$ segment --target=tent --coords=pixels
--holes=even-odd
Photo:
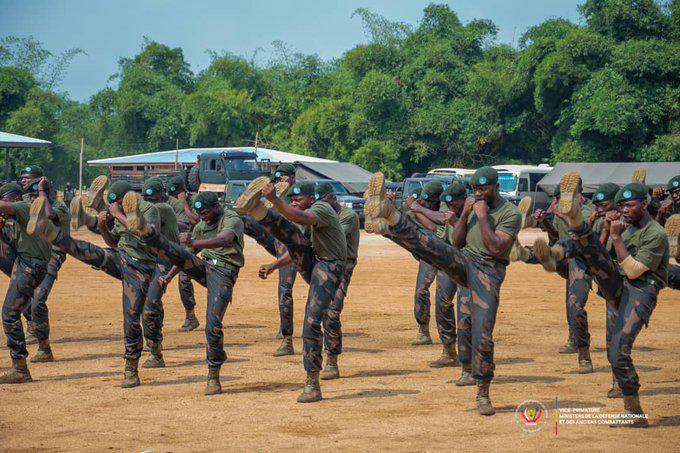
[[[634,172],[638,167],[647,169],[646,185],[651,186],[666,185],[671,178],[680,174],[680,162],[632,162],[628,163],[557,163],[552,171],[542,178],[538,184],[540,188],[551,195],[565,174],[572,172],[579,172],[583,181],[584,193],[594,193],[598,186],[606,182],[612,182],[622,186],[630,182]]]
[[[329,179],[341,182],[350,193],[359,194],[364,192],[372,175],[373,174],[355,164],[351,163],[334,162],[330,163],[324,162],[296,162],[297,169],[296,174],[296,179]]]
[[[0,132],[0,148],[5,148],[5,180],[10,180],[9,148],[34,148],[47,147],[51,146],[51,142],[44,140],[4,132]]]

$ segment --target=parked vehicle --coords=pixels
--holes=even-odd
[[[396,197],[395,200],[395,204],[401,208],[405,208],[405,199],[412,194],[415,190],[423,188],[428,182],[435,181],[441,181],[445,188],[455,180],[461,181],[469,191],[469,183],[459,176],[451,174],[453,175],[428,175],[420,177],[413,177],[404,179],[400,184],[395,186]],[[385,187],[390,190],[389,185]]]
[[[355,211],[359,217],[361,227],[363,228],[365,218],[364,209],[365,199],[351,194],[349,192],[339,181],[326,179],[316,179],[308,181],[316,183],[326,182],[331,184],[334,190],[338,202]]]
[[[221,192],[226,190],[226,185],[231,181],[240,183],[234,186],[239,187],[243,181],[249,182],[260,176],[269,176],[271,172],[271,162],[267,159],[258,159],[256,152],[238,151],[201,153],[198,157],[197,164],[191,168],[187,176],[187,186],[192,192],[210,191]]]
[[[517,205],[521,199],[527,196],[531,197],[532,201],[532,210],[537,209],[544,209],[548,207],[550,203],[550,198],[548,194],[541,190],[538,186],[538,182],[547,174],[551,172],[552,167],[544,164],[538,166],[520,165],[497,165],[493,167],[499,171],[499,183],[502,196]]]

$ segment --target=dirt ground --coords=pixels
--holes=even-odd
[[[298,279],[295,288],[295,356],[273,358],[279,319],[276,298],[276,276],[265,282],[257,279],[256,268],[270,259],[253,241],[247,240],[246,265],[239,276],[234,301],[225,318],[225,344],[229,358],[222,370],[223,395],[203,397],[206,373],[204,332],[200,329],[186,334],[178,331],[184,315],[174,281],[165,297],[165,369],[141,370],[142,387],[121,390],[123,363],[121,288],[119,282],[70,258],[65,264],[49,302],[55,363],[30,365],[35,382],[16,386],[0,386],[0,451],[49,450],[193,451],[368,450],[433,451],[464,449],[469,451],[546,449],[608,451],[639,450],[643,445],[650,451],[680,451],[680,293],[663,290],[649,327],[639,335],[633,356],[642,381],[641,397],[652,426],[649,430],[611,429],[606,426],[560,425],[555,435],[553,406],[557,397],[560,409],[594,408],[602,413],[621,413],[622,401],[605,398],[612,379],[605,354],[604,302],[592,292],[588,307],[595,374],[576,375],[576,356],[556,353],[567,337],[563,279],[536,266],[514,264],[508,269],[495,331],[497,373],[490,393],[498,412],[494,417],[481,417],[475,412],[474,387],[457,387],[448,382],[460,374],[460,369],[430,369],[427,362],[438,357],[441,345],[411,347],[417,328],[413,316],[413,293],[417,264],[410,255],[384,238],[363,234],[359,261],[343,312],[344,352],[340,360],[342,379],[322,383],[323,402],[305,405],[295,403],[304,381],[300,333],[307,286]],[[515,407],[527,400],[538,400],[547,406],[546,423],[537,433],[527,433],[516,418]],[[202,318],[205,311],[205,290],[197,285],[198,312]],[[3,345],[0,357],[2,371],[11,365],[7,349]],[[4,295],[8,279],[1,278],[0,285]],[[433,315],[431,331],[436,332]]]

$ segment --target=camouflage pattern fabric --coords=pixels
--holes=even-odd
[[[169,263],[159,260],[156,265],[150,280],[142,314],[144,336],[150,349],[154,349],[160,346],[163,340],[162,329],[164,317],[164,312],[162,298],[165,292],[166,286],[161,282],[161,278],[169,272],[172,267]]]
[[[344,307],[344,303],[354,270],[357,264],[355,260],[346,260],[345,267],[342,277],[329,308],[326,312],[323,318],[324,338],[325,350],[328,354],[337,355],[342,354],[342,333],[340,316]]]
[[[178,287],[180,298],[185,310],[189,311],[194,309],[196,304],[194,294],[194,289],[193,284],[191,278],[187,274],[183,272],[179,272],[178,277]]]
[[[668,269],[668,287],[675,290],[680,290],[680,265],[669,264]]]
[[[6,224],[0,231],[0,270],[9,277],[11,277],[15,259],[16,259],[16,250],[13,239],[14,234],[12,225]]]
[[[35,336],[40,341],[48,340],[50,331],[49,322],[49,311],[46,303],[53,286],[58,277],[58,273],[66,259],[65,253],[53,253],[47,264],[47,272],[39,286],[35,289],[33,297],[30,304],[23,312],[24,316],[28,322],[32,322]]]
[[[293,294],[293,289],[297,273],[295,264],[282,267],[278,271],[278,303],[280,318],[280,331],[283,336],[292,336],[294,331],[293,317],[294,313]],[[283,256],[287,251],[286,247],[280,241],[276,240],[277,257]]]
[[[244,225],[244,234],[245,234],[252,238],[272,256],[277,257],[278,255],[276,240],[261,224],[256,221],[250,216],[246,215],[239,216],[242,220]]]
[[[31,302],[35,290],[41,282],[47,271],[47,262],[18,256],[15,260],[9,284],[2,309],[2,318],[3,328],[7,338],[7,343],[12,359],[22,359],[28,356],[23,328],[21,320],[21,314]]]
[[[435,318],[440,341],[446,345],[453,345],[456,341],[457,334],[456,331],[456,324],[454,300],[458,286],[444,271],[437,271],[435,299]]]
[[[419,261],[419,265],[418,270],[414,295],[414,316],[419,326],[429,326],[430,321],[431,299],[430,288],[434,281],[437,275],[437,270],[426,262]]]

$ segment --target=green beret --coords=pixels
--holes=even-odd
[[[608,182],[599,186],[596,192],[593,196],[593,201],[596,202],[607,201],[614,200],[620,188],[617,184]]]
[[[674,190],[680,188],[680,175],[674,177],[668,182],[667,189],[669,191]]]
[[[473,186],[481,186],[497,184],[498,182],[498,174],[497,170],[491,167],[482,167],[475,171],[469,183]]]
[[[629,183],[619,190],[615,196],[615,200],[617,203],[620,202],[633,200],[646,199],[648,195],[648,190],[646,186],[642,184],[638,183]]]
[[[407,195],[410,196],[414,197],[412,198],[418,199],[420,196],[422,192],[422,187],[418,187],[413,190],[411,194]]]
[[[331,184],[327,182],[317,183],[315,190],[315,197],[316,199],[320,199],[330,194],[334,194],[334,190]]]
[[[290,189],[288,193],[289,196],[308,195],[315,195],[315,184],[310,181],[301,181],[295,183]]]
[[[274,174],[274,179],[279,178],[282,176],[294,176],[296,172],[296,168],[293,164],[289,163],[284,163],[279,165]]]
[[[143,187],[142,194],[144,196],[153,197],[164,193],[164,188],[162,180],[158,178],[151,178],[146,181]]]
[[[175,194],[180,191],[186,188],[184,177],[180,175],[178,175],[169,179],[167,185],[168,192],[171,194]]]
[[[30,166],[26,166],[21,172],[21,175],[27,174],[31,174],[36,176],[39,177],[44,176],[44,173],[41,167],[34,165]]]
[[[10,182],[5,184],[0,187],[0,198],[3,198],[8,195],[13,193],[22,194],[23,192],[23,188],[18,183],[14,182]]]
[[[110,186],[108,195],[107,200],[111,203],[122,200],[126,193],[132,190],[131,186],[128,182],[124,181],[116,181]]]
[[[24,191],[27,193],[35,193],[39,191],[39,183],[42,177],[32,179],[27,185]]]
[[[453,181],[441,194],[440,199],[443,202],[448,203],[458,199],[465,198],[467,194],[466,189],[464,185],[457,181]]]
[[[423,188],[421,193],[420,198],[424,200],[439,200],[440,197],[443,191],[443,186],[441,181],[429,181]]]
[[[217,194],[213,192],[200,192],[195,198],[193,204],[193,208],[197,211],[204,209],[210,208],[219,205],[219,199]]]

